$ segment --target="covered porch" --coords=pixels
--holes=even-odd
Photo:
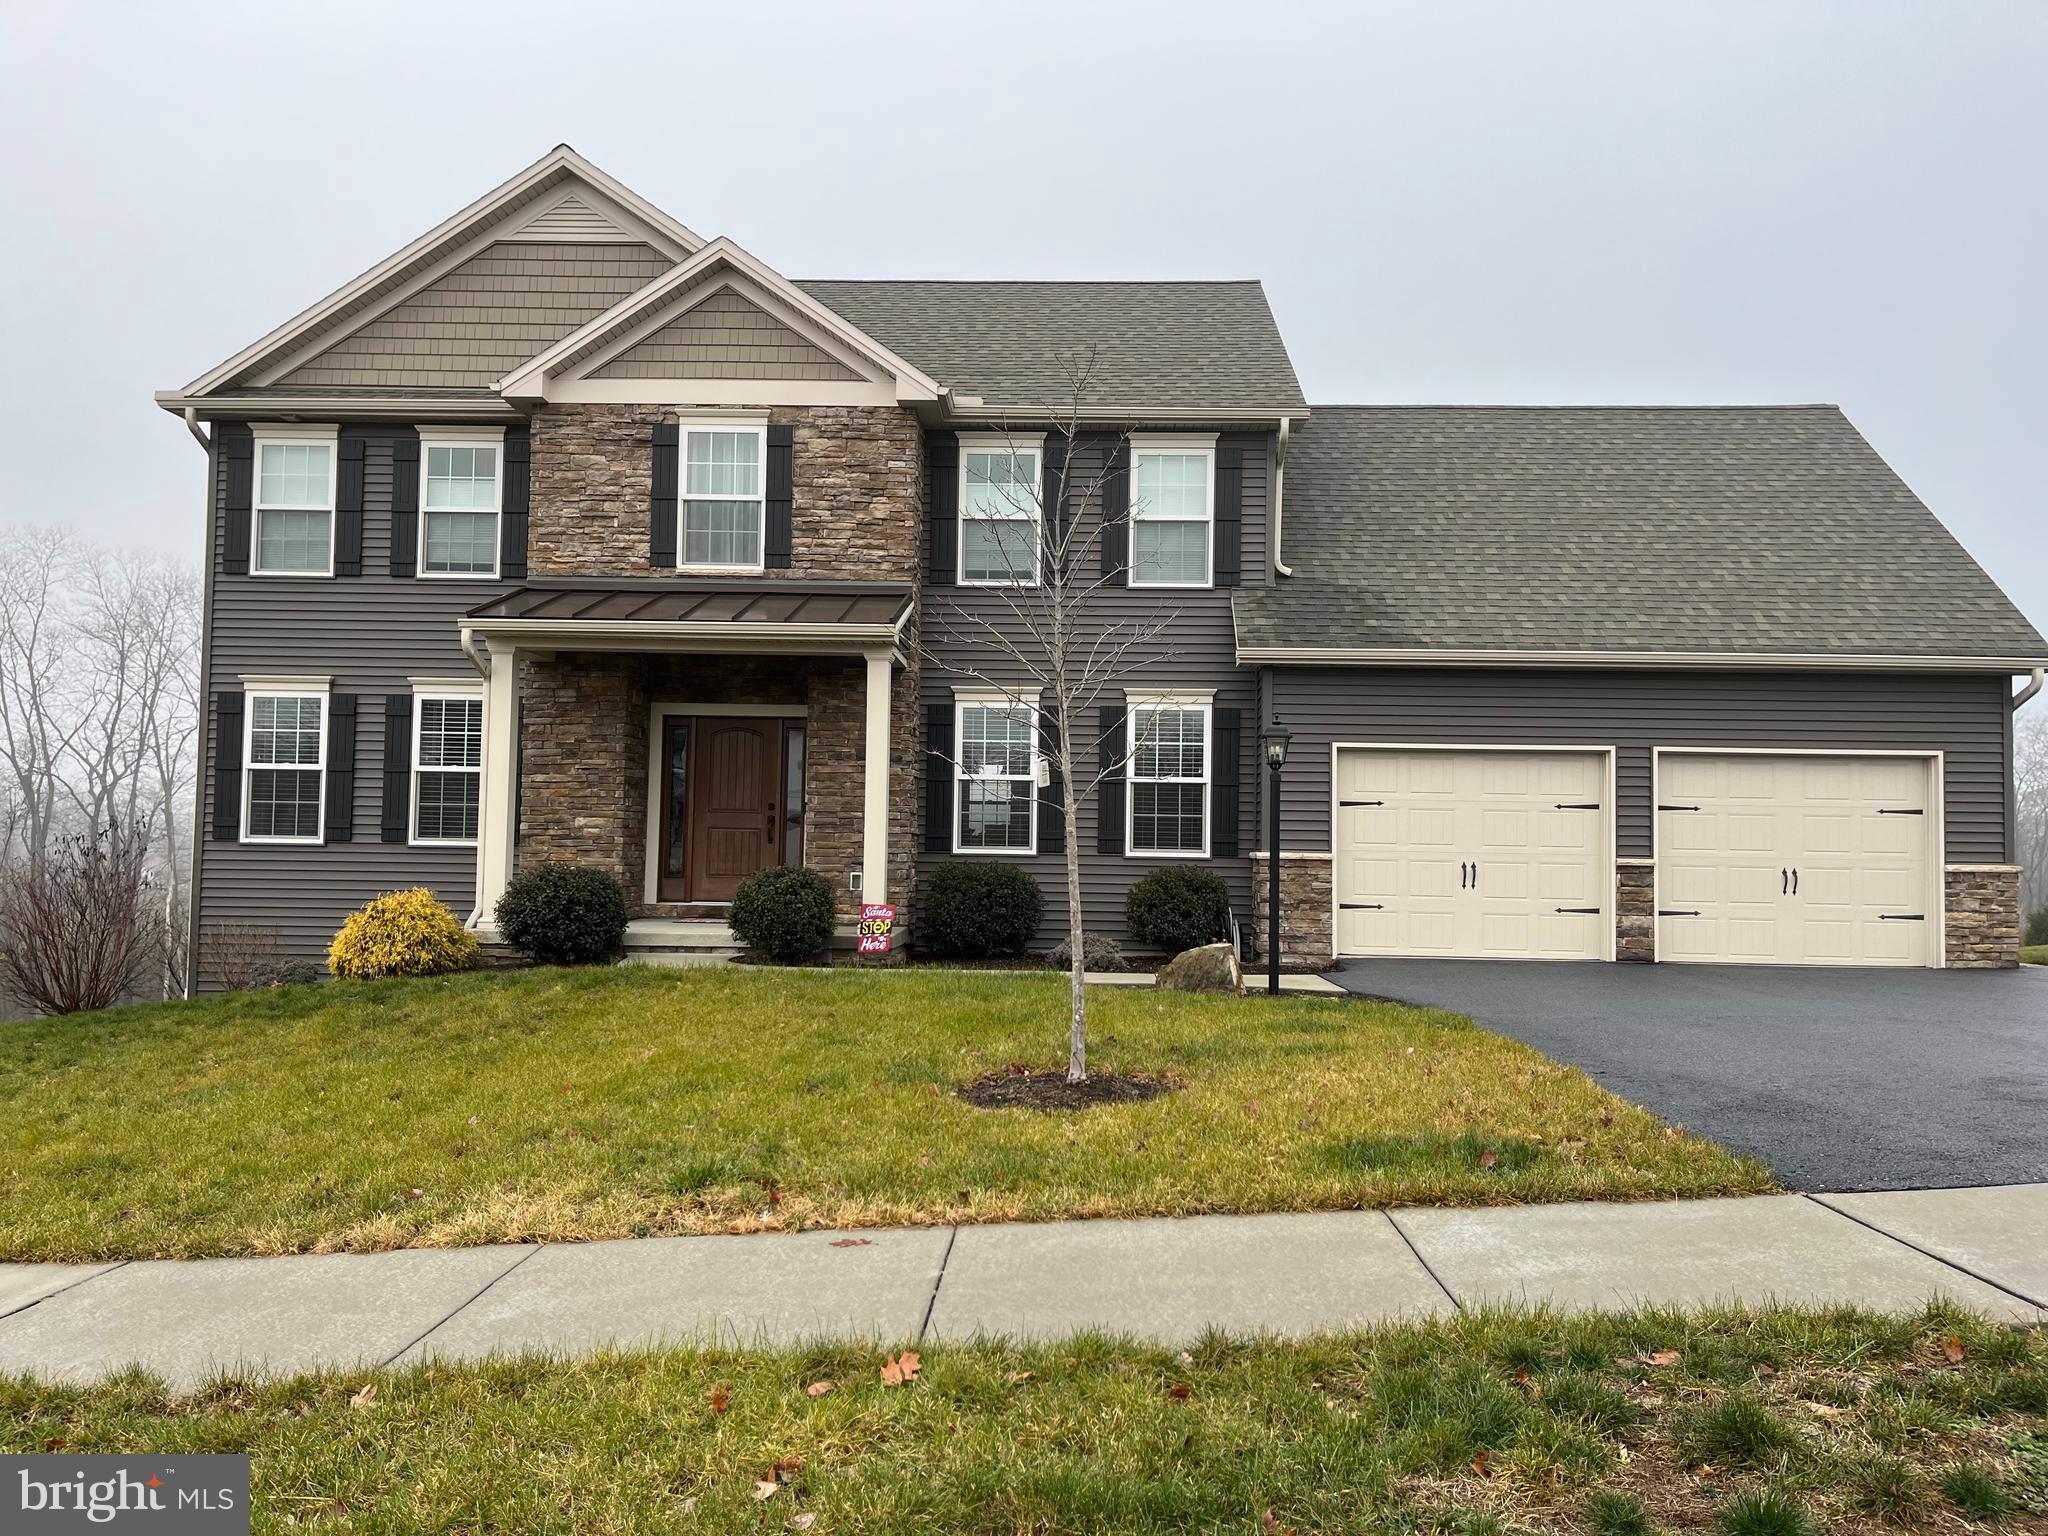
[[[745,578],[536,581],[467,614],[462,643],[486,678],[475,926],[487,930],[498,897],[516,871],[557,860],[603,869],[622,882],[638,935],[715,934],[738,883],[763,867],[802,863],[826,875],[848,925],[862,904],[907,897],[914,851],[915,685],[903,636],[912,606],[908,585]]]

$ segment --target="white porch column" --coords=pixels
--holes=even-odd
[[[472,914],[471,927],[491,924],[496,903],[512,875],[516,833],[515,825],[518,698],[517,679],[518,650],[510,644],[492,644],[490,652],[491,670],[486,684],[483,721],[485,737],[480,798],[476,912]]]
[[[863,903],[882,903],[888,901],[888,851],[892,660],[889,650],[866,651],[866,690],[863,831]]]

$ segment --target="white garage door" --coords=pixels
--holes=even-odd
[[[1335,824],[1336,948],[1339,954],[1578,959],[1607,959],[1612,953],[1609,772],[1606,753],[1461,749],[1360,749],[1338,751]]]
[[[1658,755],[1657,951],[1659,960],[1810,965],[1930,965],[1941,925],[1934,895],[1936,808],[1931,760],[1923,758],[1663,752]]]

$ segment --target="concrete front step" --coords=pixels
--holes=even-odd
[[[685,960],[728,959],[739,954],[741,948],[726,922],[700,919],[641,918],[628,922],[624,944],[625,958],[661,963],[678,963]]]

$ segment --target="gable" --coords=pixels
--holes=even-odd
[[[592,378],[678,379],[695,378],[860,381],[864,377],[734,289],[723,287],[586,376]]]
[[[673,263],[662,253],[643,243],[541,242],[498,240],[490,244],[423,289],[274,381],[285,386],[414,388],[485,387],[664,273]]]
[[[507,233],[505,239],[536,241],[578,241],[631,242],[636,239],[633,233],[582,196],[572,191]]]

